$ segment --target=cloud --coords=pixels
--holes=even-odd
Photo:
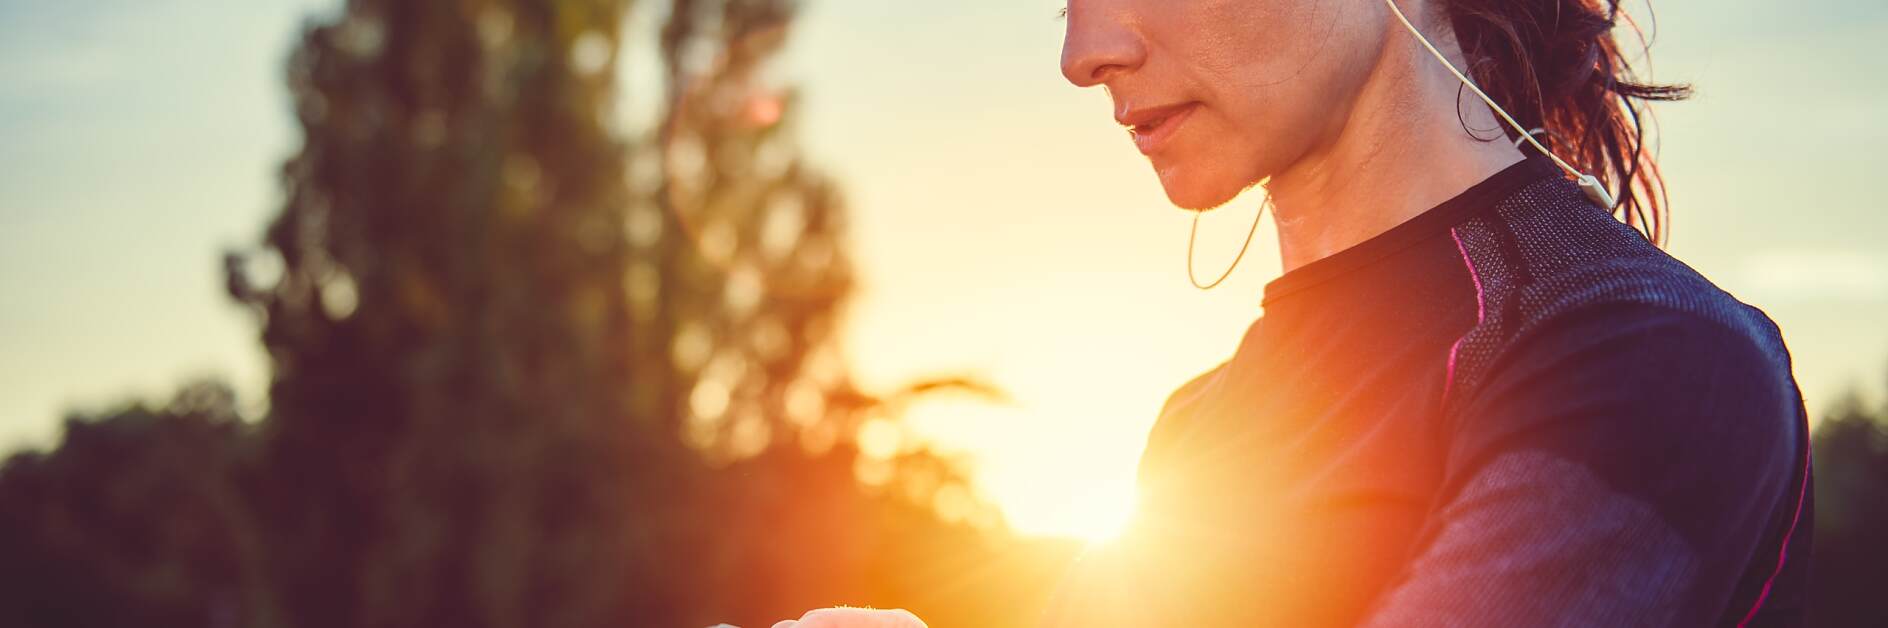
[[[1810,301],[1888,301],[1888,259],[1874,252],[1838,249],[1826,250],[1782,249],[1755,253],[1746,258],[1736,276],[1740,287],[1753,295],[1769,300]]]

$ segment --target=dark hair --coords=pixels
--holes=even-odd
[[[1441,0],[1475,82],[1527,129],[1545,129],[1537,139],[1573,166],[1600,179],[1614,193],[1626,223],[1640,230],[1650,241],[1663,246],[1666,236],[1668,198],[1654,155],[1645,149],[1642,111],[1637,101],[1674,101],[1689,97],[1690,86],[1639,83],[1613,35],[1616,22],[1623,18],[1639,38],[1642,50],[1649,44],[1635,22],[1620,11],[1618,0]],[[1520,139],[1510,128],[1509,139]]]

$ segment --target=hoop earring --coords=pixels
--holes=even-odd
[[[1530,137],[1534,135],[1546,135],[1547,131],[1542,128],[1534,128],[1528,130],[1523,137],[1518,138],[1514,141],[1514,145],[1518,150],[1522,144],[1530,141]]]
[[[1195,239],[1197,234],[1198,217],[1206,211],[1195,211],[1189,235],[1187,255],[1187,272],[1189,280],[1197,288],[1204,290],[1209,290],[1223,282],[1237,266],[1249,246],[1258,225],[1267,208],[1272,206],[1273,200],[1270,194],[1268,193],[1252,223],[1251,227],[1232,263],[1219,277],[1210,283],[1202,285],[1195,276],[1193,265]]]

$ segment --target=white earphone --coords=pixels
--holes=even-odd
[[[1476,95],[1521,136],[1514,142],[1517,147],[1523,142],[1531,144],[1574,179],[1587,198],[1610,212],[1617,204],[1615,198],[1596,177],[1580,171],[1552,152],[1534,138],[1534,134],[1545,133],[1544,129],[1525,129],[1467,76],[1453,65],[1408,19],[1394,0],[1383,0],[1396,18],[1410,33],[1466,87]],[[1242,258],[1247,249],[1266,206],[1272,204],[1269,194],[1266,200],[1231,265],[1217,279],[1204,285],[1194,276],[1193,261],[1193,248],[1200,212],[1194,212],[1192,229],[1189,235],[1187,257],[1187,274],[1194,286],[1203,290],[1211,289],[1226,279]]]
[[[1516,145],[1523,141],[1531,144],[1542,153],[1548,156],[1563,170],[1575,179],[1579,187],[1589,199],[1610,211],[1617,203],[1612,195],[1596,177],[1579,171],[1534,139],[1533,134],[1542,131],[1525,129],[1468,77],[1451,63],[1408,19],[1394,0],[1383,0],[1398,21],[1437,59],[1460,81],[1521,135]]]

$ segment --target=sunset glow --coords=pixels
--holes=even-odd
[[[1864,54],[1888,35],[1888,1],[1534,0],[1413,10],[1411,0],[969,0],[956,2],[680,0],[262,0],[0,3],[0,465],[0,605],[13,625],[447,626],[1113,627],[1606,623],[1613,617],[1666,617],[1673,624],[1888,626],[1888,598],[1873,594],[1888,560],[1888,318],[1888,205],[1879,194],[1888,55]],[[1629,230],[1656,216],[1658,251],[1626,236],[1558,176],[1575,170],[1616,186]]]
[[[1061,2],[901,3],[827,0],[808,3],[786,49],[779,83],[795,87],[792,98],[768,92],[745,102],[744,119],[763,127],[791,118],[809,166],[831,175],[851,211],[847,246],[861,279],[841,330],[851,363],[869,390],[885,390],[930,373],[965,373],[987,379],[1014,398],[1013,406],[947,399],[918,403],[907,418],[922,441],[967,457],[980,490],[1021,532],[1095,538],[1119,527],[1133,507],[1135,463],[1161,402],[1173,388],[1231,353],[1257,316],[1260,286],[1279,271],[1270,217],[1228,282],[1208,293],[1188,286],[1183,265],[1189,214],[1172,208],[1145,160],[1112,120],[1105,94],[1073,88],[1056,72],[1063,24],[1050,19]],[[278,169],[300,142],[283,88],[282,61],[306,15],[333,13],[338,3],[298,0],[281,3],[214,2],[178,22],[167,3],[97,8],[20,5],[8,16],[5,162],[12,177],[0,190],[9,220],[0,281],[15,298],[6,312],[5,394],[0,396],[0,447],[51,446],[64,411],[159,395],[187,376],[219,373],[234,381],[248,409],[265,409],[269,369],[250,316],[229,304],[214,257],[224,247],[252,242],[279,203]],[[1702,83],[1709,99],[1661,110],[1662,163],[1674,191],[1674,250],[1776,317],[1789,338],[1812,416],[1848,382],[1877,382],[1888,341],[1888,260],[1869,236],[1882,230],[1867,171],[1875,159],[1865,125],[1881,90],[1882,60],[1850,51],[1875,39],[1866,20],[1811,34],[1789,8],[1743,2],[1750,23],[1795,23],[1751,48],[1748,33],[1717,19],[1725,5],[1688,0],[1660,5],[1658,76]],[[627,130],[646,125],[661,76],[653,65],[657,18],[642,13],[618,60]],[[1201,218],[1198,265],[1216,271],[1232,258],[1259,198],[1251,194]],[[1813,220],[1748,229],[1814,188],[1821,218],[1858,224],[1840,231]],[[1749,129],[1767,111],[1803,110],[1801,124]],[[1777,75],[1822,85],[1808,101],[1774,83]],[[106,108],[131,94],[159,97],[162,107]],[[147,304],[151,315],[130,321],[118,314],[126,300]],[[96,186],[93,170],[108,155],[114,183]],[[151,23],[188,24],[202,32],[151,30]],[[180,145],[201,151],[198,161],[174,158]],[[54,259],[64,276],[43,272]]]

